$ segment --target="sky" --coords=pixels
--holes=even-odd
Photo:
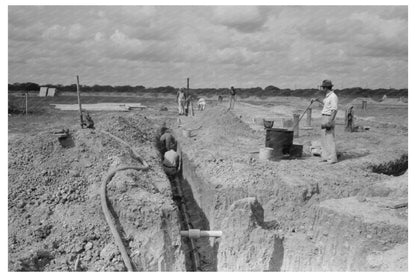
[[[8,82],[34,82],[40,84],[74,84],[78,74],[82,85],[142,85],[146,87],[170,86],[179,87],[186,86],[186,78],[190,78],[190,88],[255,87],[265,87],[271,85],[281,88],[317,88],[325,78],[332,80],[335,88],[355,87],[372,88],[408,88],[408,10],[407,6],[8,6]]]

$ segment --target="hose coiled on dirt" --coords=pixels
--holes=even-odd
[[[133,157],[141,162],[144,166],[135,166],[131,165],[121,166],[109,172],[106,177],[103,181],[101,187],[100,195],[102,208],[107,222],[109,226],[116,243],[121,254],[125,265],[128,271],[133,271],[133,269],[129,256],[118,231],[113,220],[108,206],[107,201],[106,189],[107,185],[118,171],[126,170],[130,169],[137,170],[145,170],[149,169],[149,165],[140,157],[128,143],[110,133],[101,130],[101,132],[110,136],[121,143],[127,146],[131,151]]]

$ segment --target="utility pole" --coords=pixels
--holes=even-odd
[[[28,93],[26,90],[25,97],[25,114],[27,117],[28,109]]]
[[[79,78],[78,74],[76,77],[77,83],[77,96],[78,100],[79,108],[80,117],[81,127],[83,127],[83,124],[82,109],[80,97],[79,79]]]

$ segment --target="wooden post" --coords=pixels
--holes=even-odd
[[[189,78],[187,78],[187,92],[189,96]]]
[[[81,127],[83,127],[83,122],[82,109],[80,97],[79,79],[79,78],[78,74],[76,77],[77,81],[77,96],[78,100],[79,108],[80,117]]]
[[[28,92],[26,92],[25,95],[25,114],[27,117],[28,111]]]
[[[297,138],[299,137],[299,119],[300,115],[296,113],[294,113],[293,116],[293,121],[294,127],[293,129],[294,133],[294,137]]]
[[[308,108],[307,111],[307,118],[306,127],[311,127],[312,112],[312,108]]]

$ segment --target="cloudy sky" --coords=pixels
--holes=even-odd
[[[323,79],[331,79],[337,88],[358,86],[373,88],[408,88],[408,11],[407,6],[201,6],[8,6],[8,57],[9,83],[20,82],[35,82],[41,84],[70,84],[75,82],[75,75],[80,75],[81,84],[132,85],[142,85],[149,87],[171,85],[176,87],[185,86],[187,77],[191,78],[191,87],[249,87],[274,85],[283,88],[304,88],[317,87]]]

